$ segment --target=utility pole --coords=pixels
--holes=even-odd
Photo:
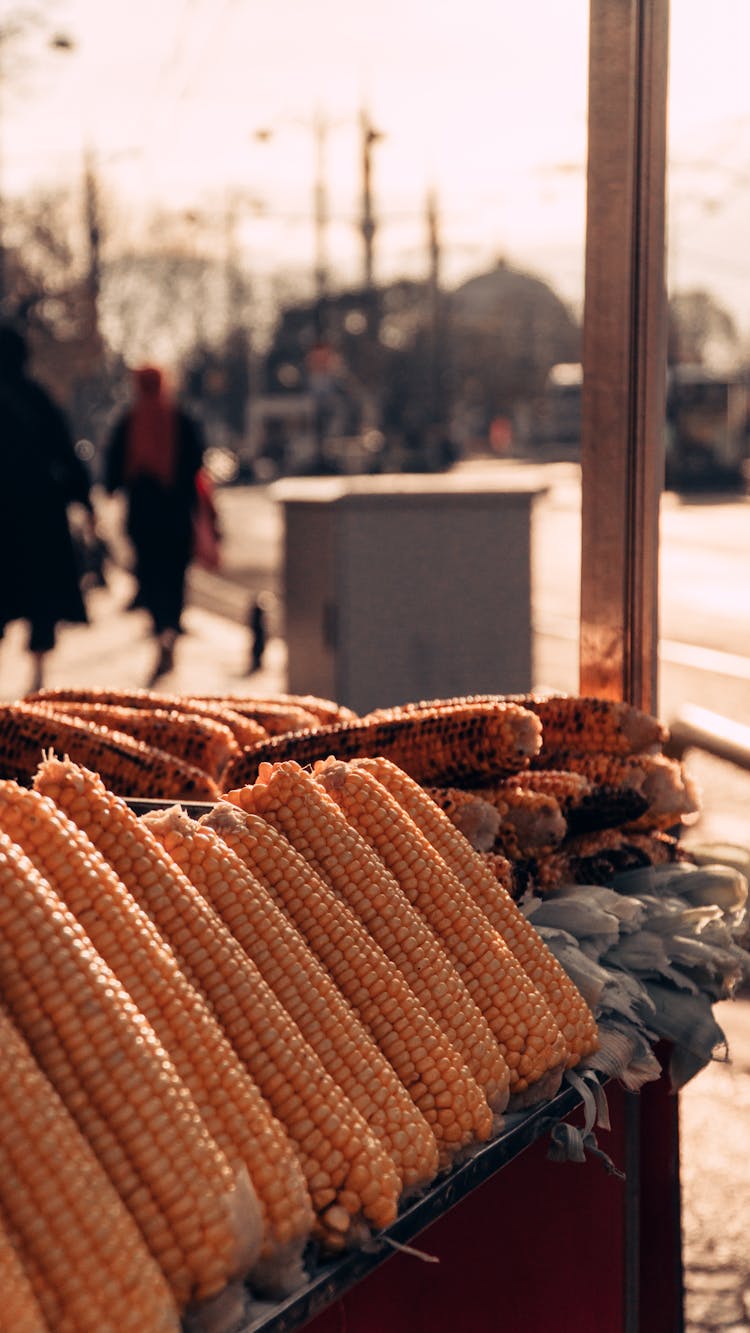
[[[328,269],[326,237],[329,220],[325,154],[329,124],[319,111],[314,118],[313,127],[315,150],[314,209],[315,247],[314,283],[316,299],[320,307],[325,299],[328,288]]]
[[[374,242],[377,226],[373,203],[372,178],[372,152],[374,145],[382,139],[383,135],[373,127],[367,111],[363,109],[360,114],[362,179],[362,210],[359,224],[363,242],[363,280],[369,336],[374,337],[377,332],[377,316],[374,274]]]
[[[87,237],[88,259],[86,281],[86,294],[89,305],[89,331],[93,347],[99,351],[98,305],[101,285],[101,212],[97,178],[93,153],[89,149],[84,156],[84,223]]]
[[[426,212],[428,251],[428,306],[430,363],[429,376],[432,419],[436,422],[442,420],[444,403],[443,375],[444,371],[444,344],[443,307],[441,287],[441,263],[442,253],[437,195],[432,188],[427,195]]]

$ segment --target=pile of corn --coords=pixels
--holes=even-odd
[[[299,1286],[311,1261],[356,1246],[395,1219],[400,1203],[497,1131],[504,1113],[545,1099],[598,1045],[593,1012],[511,895],[523,875],[553,884],[557,855],[568,877],[584,837],[573,812],[615,811],[614,832],[631,846],[666,847],[664,782],[647,795],[648,760],[657,765],[665,735],[654,718],[600,701],[516,699],[441,701],[356,718],[324,700],[182,700],[145,693],[76,696],[50,692],[0,711],[0,1022],[6,1076],[0,1085],[0,1245],[13,1330],[158,1331],[213,1314],[217,1328],[235,1323],[248,1291],[275,1298]],[[210,801],[197,823],[178,805],[139,817],[116,793]],[[556,802],[564,827],[549,846],[528,844],[539,794]],[[622,758],[624,778],[581,774],[572,757]],[[493,833],[478,852],[460,829],[472,804]],[[551,795],[549,772],[567,775],[568,795]],[[575,795],[574,774],[590,783]]]

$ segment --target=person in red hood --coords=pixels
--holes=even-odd
[[[104,485],[109,494],[122,490],[127,500],[126,530],[134,551],[138,605],[149,611],[158,643],[157,660],[148,682],[150,686],[172,669],[185,597],[185,577],[192,553],[192,527],[196,496],[196,476],[201,466],[204,449],[203,433],[197,421],[171,399],[159,368],[147,366],[134,371],[135,402],[116,422],[105,448]]]

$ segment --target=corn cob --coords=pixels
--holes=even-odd
[[[191,1300],[219,1292],[238,1271],[245,1273],[247,1257],[231,1215],[239,1199],[230,1165],[206,1129],[193,1100],[144,1016],[94,949],[78,922],[20,849],[4,834],[0,834],[0,992],[17,1024],[135,1218],[181,1309]]]
[[[452,1155],[478,1140],[486,1140],[493,1124],[486,1098],[446,1038],[395,967],[355,915],[278,830],[259,816],[244,814],[238,807],[222,801],[200,821],[217,830],[273,895],[320,960],[396,1072],[412,1100],[431,1127],[438,1142],[441,1166],[449,1165]]]
[[[203,800],[215,799],[219,788],[206,774],[157,749],[123,734],[110,731],[95,724],[56,714],[45,705],[21,704],[17,705],[0,705],[0,775],[26,783],[30,782],[45,749],[52,747],[99,771],[105,782],[126,795]]]
[[[527,868],[532,886],[540,896],[548,896],[567,883],[583,883],[608,885],[615,874],[634,868],[670,863],[681,858],[683,854],[676,840],[661,832],[646,833],[619,828],[602,830],[572,837],[557,852],[531,859]]]
[[[280,702],[276,700],[267,700],[226,696],[222,700],[218,697],[202,696],[202,701],[208,703],[222,703],[240,715],[255,721],[262,727],[269,736],[281,734],[290,731],[314,729],[321,723],[317,714],[297,704]],[[339,721],[336,716],[330,720]]]
[[[92,722],[109,730],[123,733],[174,756],[199,769],[215,780],[219,778],[230,758],[237,754],[240,748],[231,730],[224,724],[213,719],[175,710],[131,708],[117,705],[60,701],[54,705],[54,712]]]
[[[394,710],[380,710],[367,716],[380,718],[392,714],[407,714],[433,709],[445,712],[471,704],[496,704],[520,706],[534,712],[542,722],[543,738],[542,753],[549,750],[566,749],[591,752],[626,753],[645,751],[658,747],[668,739],[668,731],[658,719],[628,703],[621,701],[561,694],[530,693],[505,695],[472,695],[406,704]]]
[[[279,693],[268,696],[205,695],[200,697],[208,702],[223,703],[242,714],[253,717],[268,710],[271,718],[282,717],[287,710],[293,715],[299,709],[312,717],[320,724],[328,724],[356,719],[358,715],[353,710],[336,702],[313,695],[304,695]],[[278,734],[274,728],[274,734]]]
[[[479,788],[463,794],[468,798],[487,804],[496,811],[498,818],[494,841],[490,847],[478,850],[498,850],[512,859],[518,859],[557,846],[567,833],[567,824],[554,794],[537,790],[521,782],[522,773],[513,778],[505,779],[492,786]],[[456,789],[427,787],[428,793],[451,818],[449,807],[460,806],[464,822],[471,818],[471,805],[460,800],[460,794]],[[461,829],[461,824],[454,817],[452,821]]]
[[[45,1320],[34,1292],[29,1274],[22,1261],[18,1238],[11,1235],[6,1221],[0,1212],[0,1288],[3,1300],[3,1309],[0,1315],[0,1329],[5,1333],[49,1333],[49,1325]],[[176,1333],[179,1326],[175,1310],[175,1320],[172,1326]],[[167,1289],[167,1302],[171,1298]]]
[[[223,781],[226,788],[242,786],[257,779],[260,763],[293,760],[305,766],[333,754],[340,759],[379,754],[391,759],[421,783],[437,785],[461,785],[466,782],[474,783],[522,769],[539,749],[542,727],[532,713],[513,705],[478,704],[446,711],[434,710],[381,716],[380,720],[359,720],[273,738],[268,742],[247,748],[229,765]]]
[[[542,793],[554,797],[561,810],[570,835],[628,823],[643,814],[648,808],[648,800],[636,787],[627,784],[603,782],[597,785],[581,773],[568,770],[551,769],[547,770],[531,770],[496,785],[501,800],[507,783],[527,792]],[[638,761],[634,756],[617,760],[609,759],[610,763],[633,765],[633,771],[637,771]],[[519,855],[533,854],[528,846]]]
[[[391,872],[408,899],[435,932],[490,1027],[509,1067],[511,1094],[518,1094],[547,1077],[547,1085],[559,1078],[568,1055],[567,1045],[544,1000],[470,895],[394,797],[368,772],[331,759],[316,769],[317,779],[341,808],[348,822],[370,845]]]
[[[209,703],[188,697],[162,694],[144,689],[138,690],[75,689],[69,688],[45,688],[28,696],[27,701],[46,703],[52,705],[59,701],[105,704],[133,708],[158,709],[192,714],[216,720],[229,728],[240,746],[251,745],[263,740],[267,734],[261,726],[251,718],[246,718],[232,710],[228,702]]]
[[[599,698],[562,695],[539,696],[533,695],[512,696],[519,703],[535,712],[542,724],[543,753],[566,750],[623,754],[655,750],[668,739],[668,731],[656,717],[624,701]]]
[[[312,1208],[297,1155],[197,989],[192,987],[178,967],[174,954],[93,843],[47,796],[0,781],[0,828],[21,848],[74,914],[97,950],[150,1023],[189,1090],[212,1136],[223,1150],[237,1176],[244,1167],[257,1192],[257,1201],[246,1188],[245,1227],[248,1248],[258,1235],[249,1275],[256,1286],[278,1294],[302,1280],[301,1254],[313,1224]]]
[[[35,1298],[44,1317],[35,1327],[67,1333],[133,1333],[179,1331],[179,1319],[173,1297],[134,1220],[6,1010],[0,1005],[0,1207],[25,1256]],[[24,1325],[9,1316],[7,1289],[3,1290],[3,1326],[17,1332]]]
[[[395,879],[363,837],[351,826],[333,798],[309,775],[292,762],[273,766],[265,764],[256,785],[228,793],[227,799],[249,813],[259,814],[280,831],[351,908],[397,968],[460,1055],[495,1110],[502,1111],[507,1103],[510,1073],[489,1025],[432,930],[410,903]]]
[[[679,761],[660,754],[615,755],[566,752],[555,755],[555,766],[586,777],[595,787],[602,789],[607,800],[614,801],[616,792],[622,793],[623,804],[627,801],[627,793],[631,793],[631,809],[624,809],[618,821],[640,830],[666,830],[698,812],[699,800],[696,786],[688,777]],[[640,811],[633,800],[632,792],[641,797]]]
[[[428,787],[424,789],[477,851],[489,851],[494,847],[500,827],[500,814],[497,808],[473,790],[453,787]]]
[[[144,824],[93,773],[67,762],[46,760],[38,771],[34,785],[54,800],[87,833],[170,944],[186,977],[206,996],[224,1030],[295,1145],[301,1160],[316,1215],[314,1234],[330,1250],[344,1247],[362,1231],[362,1218],[378,1228],[387,1225],[397,1214],[398,1180],[395,1168],[356,1110],[335,1084],[237,941]]]
[[[475,852],[446,816],[414,781],[386,759],[354,760],[354,765],[374,774],[408,812],[427,839],[469,891],[545,999],[570,1049],[569,1064],[574,1064],[596,1048],[598,1037],[593,1016],[579,992],[532,925],[521,912],[499,879],[484,863],[482,855]]]
[[[195,823],[175,806],[169,810],[145,815],[143,819],[173,859],[223,919],[315,1051],[333,1079],[352,1101],[394,1162],[402,1189],[427,1183],[437,1171],[437,1144],[428,1124],[417,1111],[395,1073],[351,1009],[329,975],[265,887],[211,826]]]

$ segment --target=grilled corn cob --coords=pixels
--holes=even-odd
[[[536,716],[513,704],[476,704],[444,711],[431,709],[378,716],[273,738],[267,743],[248,748],[228,766],[223,782],[226,789],[241,786],[256,780],[261,763],[292,759],[305,766],[332,754],[341,759],[379,754],[391,759],[421,783],[437,785],[460,785],[465,782],[475,783],[522,769],[539,749],[542,729]]]
[[[240,748],[230,728],[214,719],[176,710],[135,708],[117,705],[61,701],[54,704],[54,712],[92,722],[109,730],[123,733],[174,756],[202,771],[215,780],[220,777],[228,761],[238,753]]]
[[[229,702],[207,702],[189,697],[163,694],[148,690],[114,690],[98,689],[46,688],[29,695],[27,702],[41,702],[53,705],[58,701],[95,703],[134,708],[158,709],[192,714],[213,719],[229,727],[239,745],[244,746],[263,740],[266,734],[263,728],[251,718],[246,718],[232,709]]]
[[[18,847],[4,834],[0,834],[0,993],[21,1032],[135,1218],[181,1309],[192,1299],[214,1295],[251,1262],[231,1217],[239,1196],[229,1163],[207,1130],[190,1095],[152,1029],[57,894]]]
[[[558,1084],[568,1053],[565,1041],[544,1000],[483,913],[400,804],[370,772],[331,759],[316,769],[317,779],[340,806],[349,824],[367,841],[393,875],[406,897],[434,930],[491,1029],[509,1067],[511,1094],[519,1094],[546,1078],[546,1096],[556,1073]]]
[[[257,1287],[279,1294],[303,1280],[301,1255],[313,1224],[312,1208],[299,1162],[290,1141],[232,1048],[203,998],[180,971],[171,949],[90,839],[46,795],[0,781],[0,828],[21,848],[62,899],[88,935],[89,939],[150,1023],[189,1090],[209,1130],[237,1174],[244,1167],[258,1195],[255,1200],[248,1186],[244,1222],[249,1252],[254,1235],[258,1236],[249,1276]]]
[[[100,772],[104,780],[116,790],[130,796],[212,800],[219,794],[216,783],[203,772],[159,750],[122,733],[112,732],[105,728],[56,713],[45,705],[22,704],[18,705],[0,705],[0,774],[27,783],[32,779],[44,750],[50,748],[57,749]]]
[[[244,813],[239,807],[221,801],[200,821],[217,830],[225,842],[247,863],[300,931],[393,1068],[438,1140],[441,1166],[448,1165],[453,1155],[474,1142],[487,1139],[493,1123],[485,1096],[439,1028],[399,972],[352,911],[277,829],[259,816]]]
[[[628,784],[605,782],[597,785],[581,773],[567,770],[550,769],[529,771],[498,783],[496,789],[501,800],[508,784],[526,792],[543,794],[553,797],[559,806],[567,826],[567,832],[572,835],[612,826],[626,824],[642,815],[648,808],[648,800],[636,787]],[[609,762],[637,766],[638,761],[633,757]],[[527,846],[519,851],[519,855],[533,855],[533,849]]]
[[[201,696],[202,700],[207,703],[222,703],[240,715],[256,721],[269,736],[281,734],[290,731],[314,729],[321,723],[317,714],[297,704],[280,702],[276,700],[267,700],[226,696],[223,700],[216,696]],[[334,716],[331,720],[338,721],[338,716]]]
[[[462,827],[461,821],[471,821],[472,814],[471,800],[488,805],[497,812],[497,824],[492,845],[479,850],[498,850],[512,859],[528,856],[539,850],[549,849],[558,845],[567,833],[567,824],[556,798],[553,794],[535,789],[519,781],[525,775],[521,774],[487,787],[480,787],[465,795],[469,801],[462,802],[458,791],[453,788],[427,788],[428,793],[449,816],[458,828]],[[451,809],[457,809],[459,818],[451,817]]]
[[[527,870],[532,886],[540,896],[548,896],[566,883],[608,884],[615,874],[634,868],[671,863],[684,855],[675,839],[664,833],[658,832],[647,833],[618,828],[601,830],[572,837],[556,852],[529,860]]]
[[[434,933],[409,902],[399,885],[364,838],[353,828],[330,795],[295,763],[264,765],[257,784],[227,794],[227,799],[250,813],[259,814],[280,831],[355,912],[454,1045],[495,1109],[501,1112],[507,1102],[510,1074],[495,1037]]]
[[[678,760],[659,754],[616,755],[579,753],[568,751],[550,756],[554,761],[553,767],[567,770],[585,777],[598,788],[603,788],[608,800],[613,801],[615,792],[620,792],[624,802],[629,791],[641,797],[640,811],[631,797],[632,808],[617,821],[640,830],[666,830],[698,812],[699,802],[697,789]]]
[[[315,1235],[329,1250],[341,1249],[362,1234],[363,1220],[379,1228],[393,1220],[397,1210],[398,1178],[394,1167],[363,1119],[335,1084],[230,931],[126,803],[112,794],[95,774],[68,762],[46,760],[37,773],[34,785],[57,802],[88,834],[170,944],[186,977],[206,996],[224,1030],[295,1145],[301,1160],[316,1215]]]
[[[568,1044],[570,1052],[568,1063],[572,1065],[596,1048],[598,1039],[595,1021],[583,998],[529,921],[525,918],[499,879],[484,863],[482,855],[475,852],[446,816],[416,783],[389,761],[378,758],[354,760],[354,767],[361,767],[374,774],[408,812],[427,839],[467,888],[545,999]],[[504,867],[509,863],[500,858]]]
[[[179,1318],[172,1295],[134,1220],[6,1010],[0,1004],[0,1209],[25,1258],[32,1296],[25,1296],[30,1308],[38,1302],[37,1322],[23,1322],[20,1286],[17,1290],[18,1308],[13,1310],[13,1290],[3,1282],[1,1324],[16,1333],[23,1329],[108,1333],[179,1332]],[[0,1270],[7,1273],[10,1264],[8,1231],[3,1227]]]
[[[473,695],[405,704],[394,710],[380,710],[369,717],[405,714],[433,709],[447,712],[471,704],[513,704],[533,711],[541,720],[543,731],[543,751],[570,749],[580,751],[624,754],[657,748],[668,739],[668,731],[657,718],[626,702],[562,694],[532,693],[526,694],[496,695]]]
[[[144,815],[143,820],[202,895],[210,902],[251,959],[319,1057],[326,1070],[359,1110],[396,1165],[402,1187],[411,1188],[431,1180],[437,1169],[437,1144],[428,1124],[417,1111],[395,1073],[347,1003],[329,975],[265,887],[211,826],[195,823],[176,806],[168,810]]]
[[[277,735],[276,720],[282,718],[287,711],[290,717],[296,716],[297,710],[301,710],[320,724],[327,724],[356,719],[357,714],[347,707],[336,702],[313,695],[303,695],[280,693],[269,696],[253,696],[217,695],[201,697],[210,702],[223,703],[242,714],[258,718],[267,711],[273,725],[267,729]]]
[[[427,787],[424,789],[477,851],[489,851],[494,847],[500,828],[500,813],[497,808],[474,791],[453,787]]]

